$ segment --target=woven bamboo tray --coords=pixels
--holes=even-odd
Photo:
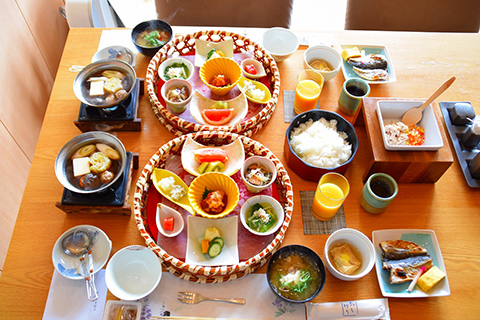
[[[150,62],[146,74],[146,84],[149,100],[154,113],[162,124],[172,133],[178,136],[187,133],[216,130],[241,134],[247,136],[251,136],[263,128],[265,124],[269,121],[275,109],[278,99],[280,91],[280,73],[274,60],[264,49],[254,42],[247,38],[238,34],[224,31],[201,31],[199,32],[177,37],[160,49]],[[182,55],[191,55],[195,53],[195,40],[200,39],[208,41],[217,42],[223,41],[226,38],[232,38],[234,53],[247,53],[251,57],[262,63],[263,67],[265,68],[272,92],[272,99],[264,106],[262,110],[252,117],[247,119],[236,125],[224,126],[211,126],[199,124],[195,122],[191,122],[172,113],[160,101],[157,95],[157,84],[159,79],[158,68],[162,62],[171,57]]]
[[[293,191],[290,179],[285,168],[275,155],[266,147],[250,138],[240,135],[228,132],[212,131],[214,132],[205,132],[191,133],[174,139],[161,147],[152,157],[145,166],[136,184],[134,198],[134,213],[137,226],[148,247],[160,257],[164,268],[175,275],[185,280],[204,283],[221,282],[233,280],[249,274],[264,265],[267,260],[280,246],[292,217],[293,207]],[[271,242],[262,250],[252,257],[235,265],[227,265],[210,267],[197,265],[189,265],[173,256],[156,244],[149,231],[146,215],[146,204],[149,188],[154,186],[151,183],[151,175],[155,167],[164,168],[167,156],[180,154],[184,141],[190,136],[196,141],[205,145],[214,145],[218,146],[230,143],[239,138],[244,146],[246,156],[258,155],[266,157],[273,161],[277,169],[277,175],[276,184],[280,199],[285,211],[285,218],[282,225]]]

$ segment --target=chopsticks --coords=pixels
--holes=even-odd
[[[176,316],[151,316],[150,319],[164,319],[179,320],[183,319],[184,320],[215,320],[219,319],[232,320],[271,320],[269,319],[248,319],[228,318],[220,318],[200,317],[194,317]]]

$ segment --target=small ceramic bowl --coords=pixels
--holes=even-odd
[[[155,290],[159,283],[162,275],[162,270],[160,261],[157,255],[153,251],[143,246],[137,245],[133,245],[124,248],[115,253],[107,265],[106,269],[105,278],[107,287],[113,295],[122,300],[132,301],[140,299],[146,296]]]
[[[185,183],[179,176],[172,172],[168,170],[158,168],[154,168],[151,178],[154,186],[157,191],[163,196],[172,202],[180,206],[192,214],[195,214],[195,212],[191,205],[187,195],[189,187]],[[182,187],[186,192],[184,195],[177,200],[173,199],[170,195],[170,191],[164,190],[160,183],[164,178],[170,178],[170,177],[174,179],[174,184]]]
[[[343,175],[354,158],[359,145],[359,142],[354,127],[345,118],[334,112],[316,109],[305,112],[296,116],[287,129],[285,138],[284,149],[287,166],[292,169],[297,175],[303,179],[317,182],[326,173],[334,171]],[[348,160],[339,166],[331,168],[324,168],[312,165],[306,162],[297,155],[290,144],[290,138],[294,128],[296,128],[301,124],[306,122],[310,119],[317,121],[322,118],[324,118],[329,121],[333,119],[337,120],[337,131],[345,132],[348,136],[347,140],[352,147],[352,154]]]
[[[184,64],[187,68],[188,69],[188,73],[185,78],[179,78],[182,79],[187,80],[187,81],[191,79],[194,74],[195,70],[195,68],[192,63],[188,60],[180,57],[175,57],[177,58],[171,58],[167,59],[161,63],[158,69],[158,74],[163,81],[166,82],[171,79],[174,79],[172,78],[166,78],[165,73],[166,68],[170,67],[171,66],[175,63],[179,65]]]
[[[160,49],[168,42],[173,38],[173,32],[172,28],[170,24],[164,21],[160,20],[150,20],[142,22],[133,28],[131,34],[131,38],[137,50],[141,53],[147,56],[153,57],[158,51]],[[136,39],[138,35],[144,31],[152,31],[155,30],[159,30],[167,32],[170,36],[167,41],[166,41],[161,45],[153,47],[149,47],[143,46],[138,44]]]
[[[177,211],[161,203],[157,203],[156,220],[156,224],[158,229],[160,233],[166,237],[175,237],[183,231],[185,223],[182,215]],[[170,218],[174,219],[173,229],[172,231],[164,229],[164,220]]]
[[[279,27],[275,27],[268,30],[263,34],[263,46],[274,59],[277,63],[285,60],[291,56],[299,47],[299,41],[297,36],[291,30]]]
[[[252,156],[244,161],[241,172],[242,179],[246,186],[249,191],[253,193],[258,193],[264,190],[269,187],[275,181],[277,172],[276,173],[276,168],[273,162],[269,159],[265,157],[257,156]],[[259,186],[251,183],[247,180],[246,176],[246,172],[249,167],[254,164],[263,167],[267,170],[273,174],[270,180],[267,184]]]
[[[309,248],[301,245],[288,245],[283,247],[282,247],[274,253],[268,262],[266,274],[268,283],[272,291],[279,297],[287,301],[294,303],[302,303],[307,302],[315,298],[322,290],[326,281],[326,273],[324,264],[322,260],[316,252]],[[282,295],[282,291],[278,290],[276,286],[272,283],[272,279],[276,278],[278,270],[275,270],[274,266],[279,259],[286,259],[293,254],[308,259],[313,267],[318,272],[319,278],[319,282],[310,296],[306,297],[301,300],[296,300],[285,297]]]
[[[321,45],[315,45],[317,46],[312,46],[307,49],[304,54],[304,68],[313,70],[322,74],[325,81],[328,81],[335,77],[340,70],[342,65],[342,58],[338,51],[333,48],[329,46]],[[316,69],[311,66],[311,63],[315,60],[324,60],[331,66],[332,70],[330,71],[321,71]]]
[[[258,195],[250,198],[242,205],[241,209],[240,218],[242,223],[244,227],[252,233],[256,235],[263,236],[269,235],[274,233],[280,228],[283,223],[284,218],[285,214],[281,204],[277,200],[272,197],[265,195]],[[276,223],[269,229],[265,232],[260,232],[253,229],[248,225],[246,215],[249,214],[250,209],[255,203],[263,204],[267,204],[271,205],[277,217]]]
[[[242,73],[248,78],[253,79],[258,79],[263,77],[267,75],[264,68],[262,64],[258,61],[252,58],[247,58],[242,61],[241,64]],[[257,73],[253,74],[246,71],[246,66],[248,66],[249,65],[253,65]]]
[[[236,86],[240,79],[241,75],[241,71],[240,67],[233,59],[220,57],[221,58],[216,58],[207,60],[202,66],[199,71],[200,78],[205,85],[215,94],[219,96],[225,95],[232,89]],[[230,80],[230,85],[222,87],[213,86],[210,83],[213,77],[219,75],[223,75]]]
[[[258,81],[251,80],[244,77],[241,77],[240,81],[238,82],[238,86],[240,90],[241,91],[246,95],[247,99],[254,103],[261,104],[265,104],[269,102],[271,98],[271,93],[269,89],[262,83]],[[255,91],[257,89],[261,90],[264,94],[263,98],[259,99],[253,96],[246,88],[247,84],[249,83],[253,84],[255,88],[254,87]]]
[[[233,179],[223,173],[213,172],[206,173],[195,178],[190,185],[188,193],[188,198],[195,211],[200,215],[207,218],[216,219],[224,217],[233,211],[237,205],[239,200],[239,190],[237,185]],[[224,191],[228,197],[227,203],[224,209],[221,213],[215,214],[208,213],[203,210],[201,206],[201,203],[205,189],[213,191]]]
[[[357,230],[348,228],[344,228],[336,231],[330,235],[326,242],[324,249],[324,254],[328,271],[337,278],[346,281],[352,281],[360,279],[369,273],[373,268],[375,260],[375,250],[373,244],[367,236]],[[353,275],[347,275],[338,271],[334,266],[332,261],[331,261],[329,253],[333,247],[340,243],[346,243],[356,248],[361,256],[362,265]]]
[[[171,79],[166,82],[161,88],[161,95],[164,100],[166,104],[171,110],[172,112],[176,113],[180,113],[185,111],[187,107],[188,103],[189,103],[193,96],[193,88],[192,84],[188,81],[183,79]],[[167,99],[167,92],[171,89],[177,87],[186,87],[188,94],[188,98],[180,102],[171,101]]]

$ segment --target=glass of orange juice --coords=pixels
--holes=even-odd
[[[348,181],[343,175],[334,172],[325,173],[320,179],[315,194],[315,196],[312,207],[312,212],[314,216],[320,220],[326,221],[333,218],[344,201],[349,194],[350,188]]]
[[[297,79],[297,84],[295,92],[294,109],[295,113],[299,114],[309,110],[315,109],[318,100],[324,83],[324,79],[321,74],[312,70],[303,70],[299,75]]]

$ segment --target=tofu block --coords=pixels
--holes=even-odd
[[[90,168],[89,157],[85,157],[81,158],[77,158],[73,159],[73,168],[74,176],[76,177],[84,175],[90,173]]]
[[[91,81],[90,86],[90,96],[100,96],[105,94],[104,89],[104,82],[103,80],[99,80],[97,81]]]
[[[417,284],[424,292],[428,292],[429,291],[440,281],[446,276],[438,267],[434,266],[431,268],[419,278]]]

